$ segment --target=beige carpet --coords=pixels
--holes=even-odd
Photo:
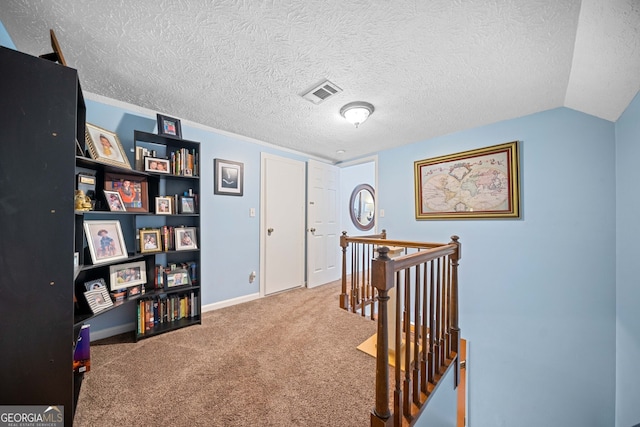
[[[280,426],[368,426],[371,410],[375,403],[375,359],[355,348],[375,332],[375,323],[340,309],[338,301],[341,286],[336,282],[313,289],[302,288],[204,314],[202,324],[172,332],[135,343],[131,333],[93,343],[91,371],[85,375],[75,417],[75,426]]]

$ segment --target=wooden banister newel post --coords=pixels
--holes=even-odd
[[[457,353],[454,379],[454,388],[458,386],[460,379],[460,331],[458,321],[458,307],[459,303],[458,298],[458,263],[461,258],[461,245],[459,242],[459,237],[455,235],[451,237],[452,241],[449,244],[455,244],[457,248],[454,254],[450,256],[451,270],[451,296],[450,311],[452,342],[451,350]]]
[[[388,337],[389,336],[387,319],[388,317],[388,310],[387,303],[389,299],[388,291],[394,287],[393,261],[388,256],[389,248],[385,246],[378,248],[379,255],[376,259],[372,260],[371,270],[372,276],[372,285],[378,290],[378,306],[379,312],[377,328],[376,371],[376,402],[371,414],[371,427],[388,427],[393,425],[394,415],[390,412],[389,405],[389,360]]]
[[[343,230],[340,240],[340,245],[342,248],[342,292],[340,295],[340,308],[344,309],[348,309],[349,305],[349,297],[347,291],[347,280],[346,282],[347,269],[346,271],[347,266],[346,255],[348,243],[347,242],[347,232]]]

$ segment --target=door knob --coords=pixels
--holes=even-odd
[[[309,231],[312,233],[315,233],[316,229],[315,228],[311,228]]]
[[[273,228],[268,228],[268,229],[267,231],[269,236],[271,235],[274,230]]]

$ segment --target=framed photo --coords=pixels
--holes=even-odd
[[[157,114],[158,135],[165,135],[174,136],[178,138],[182,138],[181,128],[181,124],[179,119],[173,118],[165,115]]]
[[[191,285],[191,280],[189,274],[187,270],[180,269],[178,270],[172,270],[166,273],[165,288],[171,288],[179,286],[187,286]]]
[[[243,196],[243,163],[219,159],[214,159],[214,194],[224,195]]]
[[[119,192],[115,191],[104,190],[106,201],[110,211],[126,211],[126,208]]]
[[[195,199],[194,197],[186,196],[181,196],[180,198],[179,209],[179,213],[184,214],[192,214],[196,212],[195,207]]]
[[[126,259],[128,255],[120,223],[118,220],[97,220],[93,221],[84,221],[83,225],[90,254],[93,264],[97,264],[115,261],[121,259]]]
[[[124,168],[131,169],[130,163],[119,139],[116,133],[112,132],[89,123],[86,123],[85,138],[91,158],[99,162]]]
[[[146,272],[145,261],[138,261],[125,264],[112,265],[109,267],[110,273],[110,287],[111,291],[115,291],[139,285],[145,285],[147,280]]]
[[[105,286],[94,289],[88,290],[83,293],[91,309],[93,314],[95,314],[108,308],[114,305]]]
[[[100,278],[101,279],[90,280],[92,281],[85,282],[85,287],[87,291],[96,289],[105,288],[106,290],[106,283],[104,279]]]
[[[520,218],[519,168],[518,145],[515,141],[498,145],[414,162],[415,198],[415,214],[417,220],[442,219]]]
[[[166,159],[162,159],[153,157],[144,157],[144,171],[149,172],[165,174],[170,174],[170,161]]]
[[[159,229],[139,229],[140,247],[140,253],[157,252],[162,251],[161,234]]]
[[[125,207],[126,211],[135,212],[148,212],[148,185],[147,178],[141,176],[121,174],[105,173],[105,178],[104,189],[110,191],[114,191],[119,193]]]
[[[136,298],[140,296],[142,293],[142,287],[141,285],[137,285],[131,287],[127,289],[127,297],[128,299],[132,298]]]
[[[193,250],[197,249],[196,227],[177,227],[174,229],[175,235],[175,251],[186,250]]]
[[[155,214],[164,214],[168,215],[172,214],[172,198],[168,197],[155,197]]]

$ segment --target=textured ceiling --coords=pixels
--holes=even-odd
[[[640,88],[640,0],[348,0],[305,1],[243,0],[119,0],[3,0],[0,18],[19,50],[35,55],[50,52],[49,29],[54,29],[69,66],[79,69],[83,90],[143,107],[175,117],[335,161],[351,159],[396,146],[564,105],[615,122]],[[368,101],[377,108],[369,120],[356,129],[339,116],[340,107],[352,101]],[[316,106],[299,95],[326,78],[344,91]]]

